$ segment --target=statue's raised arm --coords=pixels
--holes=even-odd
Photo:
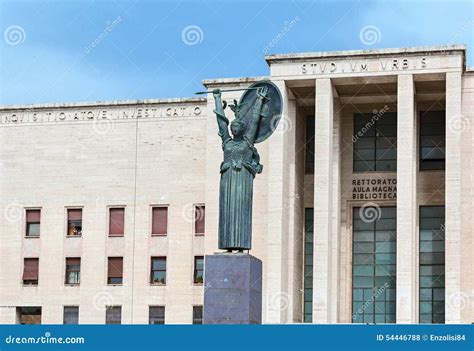
[[[214,112],[216,115],[218,127],[219,131],[218,134],[221,138],[223,142],[231,138],[228,129],[229,121],[225,115],[224,109],[227,107],[226,101],[222,102],[221,95],[221,91],[218,89],[214,89],[213,94],[215,102],[215,108]]]
[[[269,89],[265,86],[258,88],[257,93],[257,98],[253,107],[252,112],[253,117],[247,131],[246,135],[250,142],[254,143],[257,137],[257,133],[261,118],[263,117],[263,113],[265,104],[268,100],[267,94]]]

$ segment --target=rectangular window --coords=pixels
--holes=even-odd
[[[109,257],[108,260],[108,278],[107,283],[110,284],[116,284],[114,285],[122,284],[123,280],[123,257]]]
[[[168,207],[153,207],[152,210],[152,235],[167,235],[168,215]]]
[[[198,205],[196,206],[195,207],[195,212],[194,227],[195,235],[204,235],[205,231],[205,206],[203,205]]]
[[[64,306],[63,315],[63,324],[78,324],[79,318],[79,307],[77,306]]]
[[[204,265],[204,257],[202,256],[195,256],[194,259],[194,269],[193,282],[196,284],[201,284],[203,283]]]
[[[38,306],[34,306],[36,307],[17,307],[16,311],[17,317],[17,323],[22,324],[41,324],[42,310],[42,308]]]
[[[82,234],[82,209],[68,209],[67,212],[67,216],[68,226],[67,235],[70,236],[81,236]]]
[[[166,284],[166,257],[152,257],[151,260],[151,268],[150,283],[153,284]]]
[[[420,265],[419,270],[419,292],[420,300],[419,305],[420,323],[445,323],[445,233],[444,229],[445,217],[445,210],[444,206],[420,206],[419,223],[420,233],[419,258]]]
[[[123,208],[110,208],[109,211],[109,236],[123,236],[124,234],[124,219],[125,209]]]
[[[66,258],[65,280],[65,284],[80,284],[80,269],[81,259],[79,258]]]
[[[315,159],[314,153],[315,151],[315,138],[314,140],[315,132],[315,116],[307,116],[306,120],[305,143],[305,173],[310,174],[314,173]]]
[[[41,210],[39,209],[30,209],[26,210],[26,237],[39,237],[40,235],[40,224]]]
[[[419,154],[420,170],[445,170],[445,156],[446,134],[446,122],[445,111],[433,111],[429,112],[420,112],[420,149]]]
[[[163,306],[149,306],[149,324],[165,324],[165,307]]]
[[[354,114],[354,121],[353,148],[353,172],[386,171],[396,172],[397,156],[397,117],[396,113],[386,113],[384,114]]]
[[[352,284],[352,323],[395,323],[396,317],[396,207],[364,206],[353,208],[353,261]]]
[[[193,324],[203,324],[203,306],[193,306]]]
[[[303,322],[306,323],[312,323],[312,316],[313,272],[313,231],[314,213],[313,208],[305,208],[304,247],[304,300],[303,313],[304,311]]]
[[[24,264],[23,277],[22,277],[24,286],[25,285],[37,285],[38,283],[39,267],[39,258],[24,258]]]
[[[106,324],[121,324],[121,314],[122,310],[121,306],[107,306],[106,309]]]

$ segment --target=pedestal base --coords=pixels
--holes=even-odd
[[[262,316],[262,262],[255,257],[244,253],[218,253],[205,256],[205,261],[204,284],[205,288],[204,293],[203,324],[261,324]]]

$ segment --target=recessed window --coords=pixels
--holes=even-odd
[[[151,268],[150,283],[153,284],[166,284],[166,257],[152,257],[151,260]]]
[[[203,306],[193,306],[193,324],[203,324]]]
[[[108,260],[108,276],[107,283],[111,285],[119,285],[123,283],[123,257],[109,257]]]
[[[81,236],[82,234],[82,209],[68,209],[67,212],[67,218],[68,224],[67,235],[70,236]]]
[[[106,306],[106,324],[121,324],[121,314],[122,310],[121,306]]]
[[[420,112],[420,153],[419,151],[420,158],[420,170],[445,170],[445,163],[446,125],[445,111],[433,111],[431,112]]]
[[[163,306],[149,306],[149,324],[165,324],[165,307]]]
[[[194,230],[196,235],[204,235],[205,231],[205,206],[203,205],[198,205],[194,207],[196,208],[195,209]]]
[[[204,257],[202,256],[195,256],[194,259],[194,273],[193,282],[196,284],[202,284],[203,282],[204,268]]]
[[[315,160],[315,141],[314,137],[315,135],[315,116],[307,116],[306,120],[305,143],[305,173],[310,174],[314,174]]]
[[[79,307],[77,306],[64,306],[63,315],[63,324],[78,324],[79,320]]]
[[[167,235],[168,217],[168,207],[161,206],[159,207],[153,207],[152,210],[152,235]]]
[[[16,313],[17,315],[17,323],[20,324],[41,324],[42,310],[43,309],[39,306],[32,307],[28,306],[29,307],[17,307]]]
[[[368,207],[353,208],[353,229],[352,284],[352,323],[395,323],[396,319],[396,207]]]
[[[65,283],[68,284],[80,284],[80,269],[81,259],[79,258],[66,258],[66,268]]]
[[[39,237],[40,235],[40,226],[41,210],[39,209],[30,209],[26,210],[26,237]]]
[[[395,172],[397,163],[397,118],[396,113],[386,113],[382,115],[376,114],[354,114],[353,156],[353,172],[359,172],[388,171]]]
[[[312,317],[313,285],[313,232],[314,212],[313,208],[305,208],[304,248],[304,279],[303,283],[304,291],[303,320],[304,323],[312,323]]]
[[[38,283],[39,267],[39,258],[24,258],[24,267],[22,280],[24,285],[37,285]]]
[[[109,235],[112,236],[123,236],[124,234],[124,219],[125,209],[123,208],[110,208],[109,211]]]
[[[419,309],[420,323],[445,323],[445,233],[444,229],[445,221],[445,210],[444,206],[421,206],[420,211],[419,226],[420,230],[419,255],[419,289]]]

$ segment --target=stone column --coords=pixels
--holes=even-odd
[[[294,132],[290,127],[295,125],[295,101],[291,99],[291,94],[284,81],[272,81],[279,87],[283,100],[283,110],[281,119],[277,128],[268,141],[269,145],[268,166],[264,165],[264,172],[268,172],[268,215],[267,219],[268,229],[266,237],[267,251],[263,266],[264,274],[264,323],[284,323],[291,322],[293,296],[288,286],[289,264],[288,252],[290,219],[288,206],[292,195],[291,185],[295,178],[291,174],[294,170]]]
[[[462,72],[446,72],[446,157],[445,180],[445,280],[445,297],[446,301],[445,320],[446,323],[461,323],[461,314],[459,301],[461,301],[465,298],[461,295],[461,254],[460,250],[461,230],[461,135],[463,128],[463,121],[461,113],[461,98]]]
[[[416,306],[417,286],[416,281],[417,263],[417,225],[416,177],[417,171],[417,155],[415,105],[415,96],[413,75],[409,74],[398,75],[397,112],[397,245],[396,252],[397,256],[396,279],[396,323],[416,323]]]
[[[315,161],[314,184],[314,247],[313,260],[313,323],[333,323],[331,311],[332,299],[332,238],[333,224],[332,220],[333,210],[333,144],[334,140],[333,127],[333,87],[330,79],[316,79],[315,114]]]

